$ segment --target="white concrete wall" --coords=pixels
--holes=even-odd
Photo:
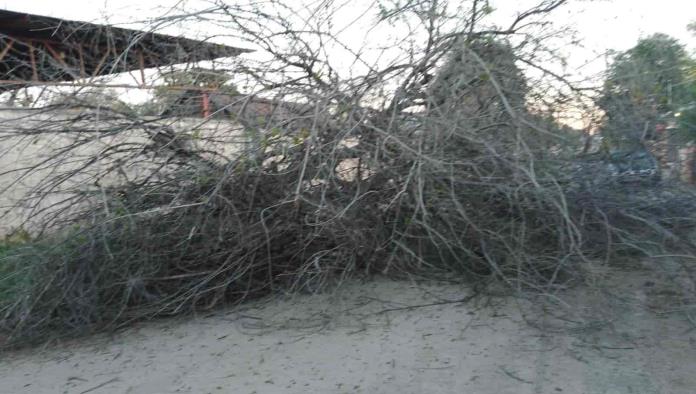
[[[0,238],[21,225],[26,218],[39,210],[48,209],[47,213],[65,208],[64,200],[78,190],[99,191],[94,181],[119,158],[126,158],[125,154],[112,155],[108,160],[101,158],[102,154],[121,144],[143,145],[149,142],[146,131],[136,123],[148,119],[118,120],[103,119],[91,112],[87,120],[79,120],[87,113],[78,111],[51,111],[8,109],[0,108],[0,216]],[[168,128],[190,137],[189,143],[218,153],[229,159],[240,149],[245,138],[240,125],[229,121],[192,119],[173,121],[162,121],[150,123],[156,127]],[[141,160],[128,160],[128,165],[121,165],[98,183],[103,186],[111,186],[149,174],[158,164],[153,158]],[[47,181],[55,183],[52,189],[35,190],[39,185],[46,185]],[[24,225],[29,232],[36,229],[37,219]],[[35,197],[37,193],[47,194],[37,206]],[[80,142],[80,146],[66,151],[74,142]],[[117,133],[109,131],[117,128]]]

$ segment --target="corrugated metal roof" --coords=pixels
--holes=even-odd
[[[207,42],[155,33],[9,11],[0,9],[0,90],[13,89],[28,81],[39,82],[71,81],[76,79],[168,65],[209,60],[226,57],[233,57],[249,50]]]

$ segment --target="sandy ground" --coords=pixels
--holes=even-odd
[[[648,310],[652,304],[676,303],[676,295],[648,277],[621,277],[620,298],[586,288],[560,297],[570,304],[542,309],[518,298],[482,298],[468,303],[456,302],[471,293],[464,287],[444,284],[400,282],[384,280],[346,284],[330,294],[269,298],[234,309],[188,318],[144,323],[113,335],[105,335],[3,355],[0,364],[0,393],[435,393],[523,394],[528,393],[600,393],[611,394],[696,393],[696,331],[686,318],[685,307],[655,313]]]

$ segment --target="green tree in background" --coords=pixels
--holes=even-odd
[[[175,70],[161,74],[161,84],[155,89],[152,100],[141,106],[140,110],[141,114],[156,115],[178,113],[199,114],[201,109],[202,92],[206,91],[229,95],[239,94],[237,88],[230,82],[232,76],[224,71],[201,68],[191,68],[184,70]]]
[[[640,146],[644,139],[652,137],[658,124],[667,124],[680,118],[684,120],[679,130],[681,134],[691,139],[696,138],[696,133],[688,122],[694,110],[693,105],[696,101],[696,92],[693,76],[693,61],[688,55],[683,45],[673,38],[663,34],[656,34],[639,41],[637,45],[625,52],[618,54],[610,67],[598,104],[605,113],[605,120],[602,131],[603,135],[613,148],[632,149]]]

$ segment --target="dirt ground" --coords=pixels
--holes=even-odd
[[[239,308],[186,318],[145,323],[112,335],[104,335],[2,355],[0,362],[0,393],[15,393],[437,393],[523,394],[528,393],[648,394],[663,393],[696,393],[696,331],[687,316],[696,310],[677,299],[678,295],[650,277],[626,274],[610,292],[584,288],[552,298],[557,305],[545,308],[531,307],[540,303],[511,297],[485,297],[467,302],[457,302],[471,293],[467,287],[445,284],[382,280],[346,283],[331,294],[272,297]],[[656,303],[674,307],[654,310]]]

